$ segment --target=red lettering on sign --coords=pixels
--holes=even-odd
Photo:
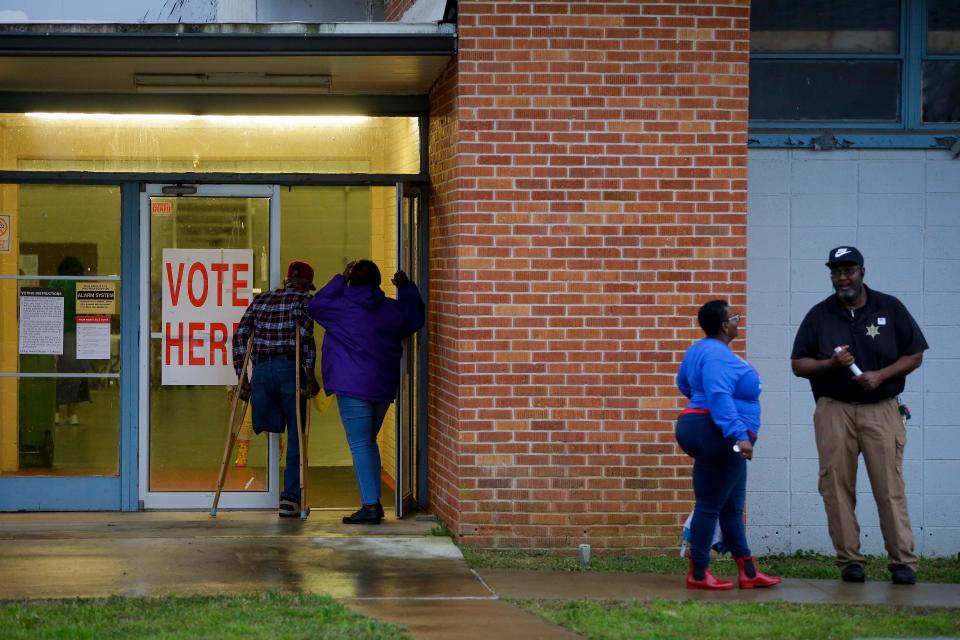
[[[222,323],[211,323],[210,328],[210,340],[209,363],[211,366],[215,366],[215,352],[220,352],[222,365],[226,366],[228,364],[227,347],[227,326]]]
[[[190,269],[188,275],[188,295],[192,304],[196,307],[201,307],[205,303],[208,292],[208,275],[204,265],[198,262],[193,264]],[[202,283],[202,291],[199,297],[196,293],[194,286],[194,277],[197,272],[201,273]]]
[[[168,289],[170,293],[172,306],[176,306],[178,302],[184,267],[183,263],[178,264],[178,271],[176,281],[176,285],[174,285],[173,277],[171,268],[173,264],[169,263],[165,264],[168,283]]]
[[[171,334],[171,323],[165,323],[165,365],[171,365],[171,350],[176,347],[179,355],[177,365],[183,366],[183,343],[182,332],[183,328],[182,323],[177,323],[177,333],[179,337],[173,338]]]
[[[232,301],[233,306],[238,307],[245,307],[250,303],[249,298],[238,298],[238,292],[249,287],[249,280],[245,279],[240,279],[239,272],[247,273],[249,269],[249,264],[234,264],[232,271],[232,286],[233,290]]]
[[[217,306],[223,306],[224,273],[229,270],[229,264],[225,263],[212,263],[210,269],[217,274],[217,283],[216,287],[217,293]]]
[[[200,366],[206,364],[202,356],[199,357],[195,355],[195,349],[203,346],[204,341],[203,337],[197,337],[196,334],[203,331],[205,324],[197,322],[197,323],[192,322],[188,324],[188,342],[189,346],[188,355],[188,364],[191,366]]]

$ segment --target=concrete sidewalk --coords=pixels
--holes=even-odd
[[[436,523],[389,519],[379,526],[349,526],[339,521],[347,512],[314,511],[305,523],[296,518],[280,519],[273,512],[220,512],[215,520],[200,512],[0,514],[0,600],[78,597],[247,594],[268,591],[290,591],[330,595],[360,613],[407,626],[414,638],[478,640],[491,637],[569,640],[577,636],[497,598],[465,564],[458,548],[448,538],[425,535]]]
[[[767,589],[719,591],[715,592],[687,590],[683,576],[606,572],[582,572],[479,570],[478,574],[500,598],[562,600],[584,599],[607,600],[693,600],[713,602],[756,602],[779,601],[812,604],[844,604],[894,606],[960,607],[960,584],[919,583],[912,586],[895,586],[889,582],[845,583],[839,580],[785,579],[781,585]],[[730,580],[734,576],[720,576]]]
[[[314,511],[307,521],[277,518],[273,513],[221,512],[215,520],[200,512],[0,514],[0,599],[209,594],[214,595],[285,591],[332,595],[358,612],[407,626],[416,639],[456,638],[467,640],[496,637],[520,637],[564,640],[579,637],[507,603],[510,599],[692,599],[723,602],[785,600],[791,602],[960,607],[960,585],[930,584],[902,587],[877,582],[855,585],[823,580],[788,580],[772,590],[703,592],[685,590],[682,576],[589,572],[578,573],[491,570],[471,571],[449,538],[426,536],[433,522],[387,520],[380,526],[359,527],[340,524],[344,512]]]

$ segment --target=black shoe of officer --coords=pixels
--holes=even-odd
[[[916,582],[916,575],[914,570],[905,565],[892,565],[890,569],[892,583],[896,585],[914,585]]]
[[[376,505],[366,505],[349,516],[342,517],[343,524],[369,524],[376,525],[380,524],[382,517],[378,512]]]
[[[863,566],[859,564],[849,564],[842,569],[841,577],[844,582],[859,583],[865,582],[865,572]]]

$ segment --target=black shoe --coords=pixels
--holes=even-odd
[[[299,502],[287,496],[284,496],[280,499],[278,515],[280,517],[296,517],[300,515],[299,510]]]
[[[842,569],[841,577],[844,582],[859,583],[865,583],[865,572],[863,566],[859,564],[849,564]]]
[[[380,524],[382,517],[376,509],[367,509],[363,507],[362,508],[352,514],[352,515],[343,517],[341,521],[345,524],[367,524],[376,525]]]
[[[905,565],[892,565],[890,569],[892,583],[896,585],[914,585],[916,582],[916,574],[914,570]]]
[[[376,505],[376,512],[379,518],[383,519],[385,515],[384,509],[379,499]]]

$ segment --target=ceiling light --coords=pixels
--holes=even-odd
[[[370,120],[370,116],[356,115],[212,115],[166,114],[82,113],[60,112],[26,112],[25,116],[41,120],[105,122],[120,125],[134,121],[145,124],[170,122],[205,123],[220,126],[245,126],[256,125],[274,127],[282,126],[295,127],[323,127],[364,123]]]

